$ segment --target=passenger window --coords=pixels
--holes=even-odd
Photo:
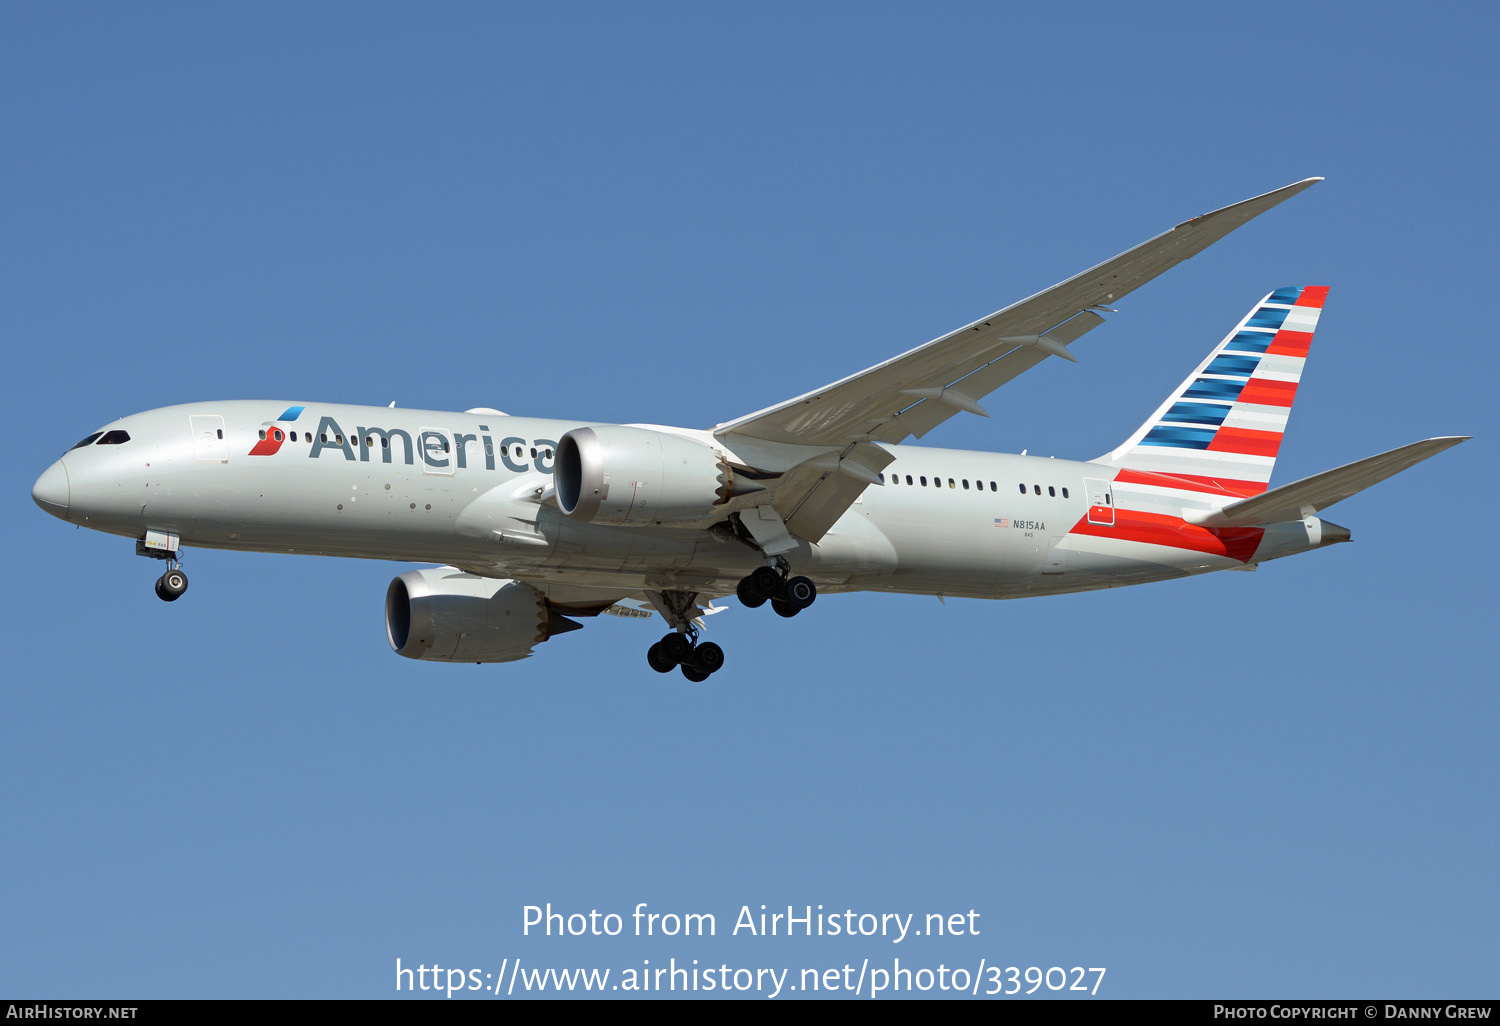
[[[913,485],[913,479],[912,475],[907,474],[905,478],[906,485]]]
[[[1040,484],[1034,484],[1034,492],[1038,497],[1041,493]]]
[[[1019,485],[1019,489],[1020,493],[1024,495],[1026,493],[1026,489],[1024,483]]]
[[[390,441],[389,436],[382,436],[381,445],[382,443],[382,448],[389,448],[389,443]]]
[[[535,447],[531,447],[530,451],[530,455],[533,459],[537,457],[537,450]]]
[[[95,443],[102,436],[103,432],[95,432],[80,441],[70,448],[75,449],[88,446]]]
[[[284,440],[284,436],[282,431],[278,429],[273,429],[273,439],[279,442]]]
[[[267,432],[263,429],[259,429],[258,435],[260,440],[265,440],[267,437]]]
[[[970,484],[968,479],[962,479],[962,486],[964,490],[970,490]]]
[[[298,441],[297,432],[293,430],[290,434],[290,441],[294,442]]]
[[[326,445],[328,441],[328,437],[326,433],[320,433],[320,443]]]
[[[219,439],[223,439],[223,429],[217,429],[217,436]]]
[[[1111,496],[1108,492],[1105,495],[1105,505],[1112,505]]]
[[[951,490],[956,488],[955,480],[951,478],[947,482]]]
[[[928,482],[926,476],[921,476],[920,481],[922,486],[926,486]]]
[[[997,492],[997,483],[993,480],[989,482],[991,492]]]
[[[335,435],[335,443],[340,446],[344,446],[344,437],[341,433]]]
[[[103,435],[99,440],[97,444],[104,445],[111,445],[122,444],[130,440],[130,436],[126,431],[120,430],[114,430]]]
[[[1056,490],[1054,486],[1049,486],[1048,491],[1049,497],[1056,497]]]
[[[1062,497],[1069,498],[1069,491],[1065,486],[1062,490]]]

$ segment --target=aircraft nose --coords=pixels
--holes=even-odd
[[[66,518],[70,499],[70,488],[68,475],[62,459],[47,468],[34,484],[32,491],[33,500],[45,511],[57,517]]]

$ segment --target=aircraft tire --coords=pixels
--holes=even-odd
[[[786,603],[799,609],[804,609],[812,605],[816,598],[817,593],[814,583],[807,577],[799,576],[792,578],[786,582],[783,598]]]
[[[725,655],[722,648],[713,642],[707,642],[695,647],[692,662],[694,667],[706,673],[711,674],[721,669],[725,661]]]
[[[169,602],[177,600],[187,590],[188,582],[185,574],[178,570],[169,570],[160,577],[156,583],[156,592],[159,598]]]
[[[772,608],[778,615],[788,618],[796,616],[801,610],[800,608],[791,604],[780,598],[773,598],[771,601]]]
[[[762,566],[755,570],[745,579],[748,583],[748,590],[759,595],[764,599],[773,598],[782,588],[781,578],[776,570],[768,566]]]
[[[750,577],[748,577],[741,580],[737,586],[736,593],[741,603],[748,608],[757,608],[765,603],[767,598],[756,591],[752,585]]]
[[[662,654],[660,643],[654,643],[648,650],[647,657],[648,663],[652,669],[659,673],[668,673],[677,665]]]
[[[675,665],[686,664],[691,658],[693,649],[692,644],[688,637],[682,633],[673,632],[664,636],[659,643],[660,647],[660,654]]]
[[[710,674],[706,671],[701,670],[688,664],[682,664],[681,670],[684,677],[691,682],[696,683],[701,683],[707,680]]]

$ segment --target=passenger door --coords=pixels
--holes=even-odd
[[[214,415],[190,415],[190,431],[193,438],[195,462],[210,462],[227,463],[228,459],[227,441],[224,437],[224,420],[222,416]]]

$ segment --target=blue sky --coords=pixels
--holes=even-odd
[[[1473,5],[1089,5],[1019,11],[987,5],[505,5],[275,4],[244,8],[11,4],[0,16],[0,219],[6,402],[18,427],[0,515],[15,546],[0,734],[0,993],[52,997],[390,996],[402,965],[639,968],[645,960],[791,969],[872,966],[1103,966],[1108,997],[1493,996],[1497,852],[1493,556],[1485,520],[1497,501],[1490,301],[1496,262],[1494,11]],[[603,617],[516,665],[450,667],[399,660],[385,643],[380,606],[397,565],[190,550],[191,593],[167,607],[127,541],[70,528],[31,505],[30,483],[67,445],[113,417],[176,402],[222,398],[301,399],[708,427],[842,377],[1067,277],[1190,216],[1316,174],[1327,180],[1129,297],[1068,364],[1050,360],[928,438],[936,445],[1091,459],[1122,440],[1262,294],[1285,284],[1332,287],[1276,473],[1283,482],[1433,434],[1478,437],[1329,513],[1356,543],[1227,576],[1008,604],[871,595],[829,597],[793,622],[732,606],[709,622],[729,665],[704,687],[650,672],[642,654],[661,627]],[[728,936],[741,905],[884,913],[980,912],[980,935],[906,940]],[[705,939],[523,937],[523,905],[715,914],[720,935]]]

